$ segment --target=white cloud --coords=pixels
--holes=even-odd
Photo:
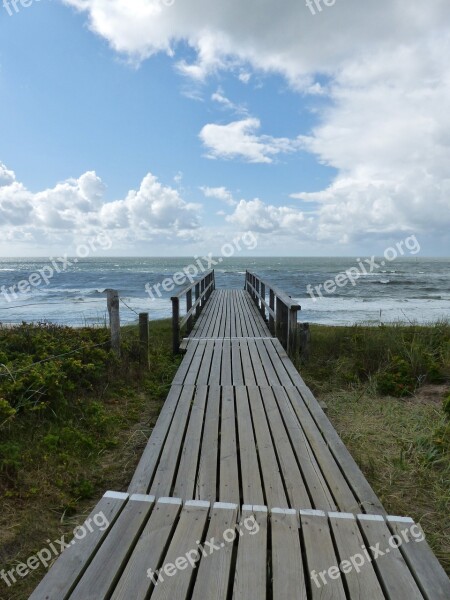
[[[139,62],[159,51],[173,53],[181,39],[197,53],[193,62],[179,61],[180,72],[198,81],[222,69],[233,70],[237,76],[258,71],[283,74],[293,88],[313,96],[322,95],[331,101],[330,107],[320,114],[320,124],[301,140],[304,148],[318,157],[319,161],[337,169],[338,175],[329,187],[314,194],[293,190],[301,200],[317,201],[319,205],[315,219],[317,235],[322,238],[353,239],[411,228],[418,231],[434,231],[444,240],[450,224],[450,113],[446,108],[450,103],[450,35],[449,31],[450,5],[447,0],[433,0],[427,3],[404,0],[340,0],[313,17],[302,0],[259,0],[251,6],[238,0],[229,0],[218,5],[205,0],[187,0],[166,8],[160,0],[134,0],[132,7],[122,0],[65,0],[88,15],[91,29],[106,39],[114,49]],[[211,158],[239,158],[252,162],[271,163],[279,153],[292,150],[293,141],[258,135],[259,120],[249,118],[226,125],[207,124],[200,134]],[[267,223],[277,223],[272,210],[252,204],[238,214],[258,209]]]
[[[234,200],[233,195],[229,190],[224,187],[209,187],[205,186],[200,188],[202,191],[205,197],[210,198],[214,198],[226,203],[230,206],[236,206],[238,202]]]
[[[268,205],[259,199],[255,199],[250,201],[241,200],[237,206],[234,213],[226,218],[228,221],[239,226],[243,229],[251,229],[259,232],[268,233],[286,233],[293,236],[298,236],[301,232],[304,236],[308,236],[311,229],[311,220],[301,211],[294,207]]]
[[[274,157],[282,153],[294,152],[299,146],[298,141],[285,138],[278,138],[266,135],[256,135],[261,126],[260,119],[249,117],[242,120],[232,122],[226,125],[210,124],[205,125],[201,131],[199,137],[208,150],[207,157],[229,159],[240,158],[252,163],[272,163]]]
[[[68,243],[70,239],[82,235],[88,235],[99,230],[107,230],[119,240],[138,241],[150,241],[154,239],[183,240],[195,237],[200,226],[199,219],[200,206],[184,201],[177,190],[161,184],[155,176],[150,173],[145,176],[138,190],[130,190],[125,198],[110,202],[105,199],[105,185],[95,172],[87,172],[77,179],[69,179],[58,184],[54,187],[37,193],[30,192],[23,184],[16,181],[13,173],[0,163],[0,174],[3,184],[0,188],[0,232],[21,241],[51,241],[66,237]]]

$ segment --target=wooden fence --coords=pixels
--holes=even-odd
[[[252,297],[263,317],[268,322],[270,331],[279,338],[283,346],[291,355],[296,351],[298,339],[298,329],[297,325],[298,313],[301,309],[300,305],[294,302],[286,293],[262,279],[258,275],[246,270],[245,288]]]
[[[187,329],[187,335],[191,332],[194,324],[195,318],[198,317],[215,288],[215,275],[214,270],[211,270],[200,279],[194,282],[175,296],[171,297],[172,305],[172,321],[173,343],[173,352],[177,354],[180,350],[181,336],[181,329],[186,325]],[[186,297],[186,314],[182,319],[180,316],[180,300]]]

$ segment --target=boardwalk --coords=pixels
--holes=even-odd
[[[242,290],[213,290],[188,336],[182,341],[185,356],[127,493],[108,492],[91,514],[104,513],[111,525],[104,531],[94,531],[85,539],[67,549],[31,597],[35,600],[166,599],[281,600],[302,599],[373,600],[450,599],[450,582],[425,541],[418,541],[421,532],[411,519],[388,515],[324,413],[262,315],[265,303],[254,304],[255,295]],[[349,566],[344,574],[337,567],[344,560]]]

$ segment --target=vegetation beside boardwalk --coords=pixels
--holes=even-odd
[[[75,329],[50,326],[39,327],[27,325],[12,329],[0,329],[0,549],[0,569],[10,569],[49,544],[45,541],[59,539],[64,533],[70,541],[75,526],[82,524],[85,517],[107,489],[126,490],[132,475],[169,389],[181,358],[172,356],[170,321],[157,321],[150,325],[150,371],[140,364],[137,326],[122,329],[122,357],[119,362],[109,350],[109,332],[105,329]],[[0,598],[10,600],[26,599],[46,572],[41,567],[10,588],[0,579]]]
[[[347,327],[311,326],[311,352],[309,361],[299,367],[306,382],[318,398],[327,404],[330,419],[382,502],[388,513],[412,517],[423,526],[429,543],[450,575],[450,323],[437,323],[428,327],[396,325],[373,327]]]
[[[150,323],[151,371],[140,364],[137,327],[123,328],[123,355],[119,362],[108,350],[108,332],[104,329],[73,329],[49,326],[38,327],[27,325],[12,329],[0,329],[0,519],[0,569],[11,568],[46,546],[46,540],[58,539],[82,522],[106,489],[126,490],[181,359],[172,357],[170,321],[159,321]],[[327,403],[329,416],[390,514],[410,515],[422,524],[433,549],[450,573],[450,536],[448,516],[450,503],[450,325],[439,323],[431,327],[402,326],[370,327],[312,327],[311,360],[300,368],[303,376],[318,397]],[[0,579],[0,598],[7,600],[26,598],[45,572],[41,567],[9,589]]]

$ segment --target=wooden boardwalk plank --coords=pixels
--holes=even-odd
[[[424,596],[427,600],[441,599],[446,599],[450,598],[450,580],[426,541],[422,530],[412,519],[397,517],[387,517],[388,525],[393,535],[399,536],[404,542],[401,547],[402,553],[411,571],[415,576],[421,590]]]
[[[172,538],[162,569],[170,565],[174,567],[172,576],[163,575],[158,577],[158,583],[151,596],[151,600],[185,600],[192,585],[194,570],[189,563],[186,568],[177,570],[175,566],[177,560],[187,556],[190,552],[194,558],[193,550],[200,554],[198,550],[198,541],[202,540],[209,513],[209,502],[202,507],[198,503],[187,502],[183,508],[178,525]]]
[[[152,579],[157,582],[157,572],[161,565],[168,543],[174,532],[177,523],[177,519],[182,507],[182,502],[178,499],[162,498],[157,503],[144,529],[141,534],[127,565],[112,595],[110,600],[146,600],[153,584]]]
[[[278,387],[274,389],[275,397],[286,425],[287,430],[304,478],[314,508],[326,510],[336,510],[337,508],[326,481],[320,469],[313,451],[306,437],[300,422],[286,393],[285,388]]]
[[[170,496],[179,460],[184,435],[191,407],[191,404],[195,389],[193,386],[185,386],[182,390],[176,417],[173,422],[164,445],[160,460],[157,467],[154,478],[150,487],[150,493],[157,498]]]
[[[206,537],[208,541],[214,540],[214,544],[218,544],[219,548],[202,557],[193,593],[192,600],[226,600],[230,586],[233,546],[233,541],[228,541],[231,537],[229,532],[235,533],[238,510],[238,505],[216,503],[211,512],[211,518]]]
[[[172,495],[182,498],[193,498],[194,492],[196,488],[196,482],[197,470],[200,453],[200,447],[203,428],[207,395],[208,391],[206,387],[201,387],[196,390],[189,421],[189,423],[179,465],[175,486]]]
[[[132,496],[139,499],[131,499],[120,514],[113,528],[91,562],[76,588],[70,596],[71,600],[106,600],[112,592],[117,581],[120,577],[123,569],[126,565],[127,560],[138,539],[144,525],[154,504],[154,498],[147,496]]]
[[[389,543],[392,534],[382,516],[378,515],[359,515],[358,518],[367,546],[376,549],[373,553],[373,557],[376,562],[376,566],[388,596],[389,600],[423,600],[423,596],[420,591],[399,549],[392,547]],[[375,551],[377,555],[375,558]]]
[[[247,388],[239,386],[236,390],[236,406],[238,426],[239,444],[240,449],[239,454],[241,472],[242,476],[243,498],[243,502],[248,505],[264,505],[263,486],[260,471],[251,415],[249,407]]]
[[[268,515],[266,507],[260,506],[244,505],[242,509],[240,527],[245,533],[239,540],[237,560],[234,579],[233,600],[261,600],[266,597],[267,577],[267,521]]]
[[[362,550],[365,546],[364,541],[355,516],[348,513],[329,513],[328,516],[340,561],[340,562],[347,561],[352,557],[358,557],[362,555]],[[358,573],[356,568],[352,568],[347,565],[341,567],[346,570],[345,575],[340,575],[345,579],[351,598],[370,598],[370,600],[384,600],[385,596],[372,563],[367,560]],[[355,558],[356,563],[360,562],[359,558]]]
[[[311,504],[303,478],[297,462],[296,457],[283,421],[281,416],[271,388],[262,388],[261,392],[263,404],[266,412],[268,424],[271,431],[274,446],[277,452],[285,488],[288,496],[289,502],[291,506],[303,507],[308,508]],[[283,505],[278,504],[275,506],[284,508]]]
[[[307,577],[311,578],[311,582],[312,600],[346,600],[346,596],[341,578],[334,579],[327,577],[325,584],[320,577],[320,573],[328,573],[329,568],[339,566],[339,560],[336,556],[326,514],[319,511],[311,511],[301,510],[300,514],[301,528],[306,555],[306,559],[308,571]]]
[[[272,509],[271,514],[272,563],[273,581],[273,598],[277,600],[285,599],[294,600],[308,600],[300,540],[299,523],[299,515],[295,509]]]
[[[240,504],[239,476],[238,467],[238,455],[236,439],[236,430],[235,409],[234,388],[230,386],[224,386],[222,390],[221,419],[220,448],[220,501]]]
[[[257,446],[263,476],[266,501],[270,507],[288,507],[287,500],[279,467],[269,428],[264,410],[259,388],[249,388],[249,399],[254,426]]]
[[[164,443],[167,436],[182,393],[182,386],[173,385],[164,404],[159,417],[136,470],[128,490],[130,494],[145,494],[147,493],[163,448]]]
[[[196,492],[196,498],[202,500],[206,500],[212,503],[216,500],[217,495],[218,467],[219,441],[219,423],[220,413],[221,389],[217,386],[209,389],[204,428],[200,457],[199,469]]]
[[[310,445],[314,452],[315,456],[330,490],[340,509],[345,512],[359,512],[360,509],[358,501],[348,484],[327,445],[305,405],[303,404],[296,388],[286,388],[286,391],[291,401],[292,407],[296,413]]]

